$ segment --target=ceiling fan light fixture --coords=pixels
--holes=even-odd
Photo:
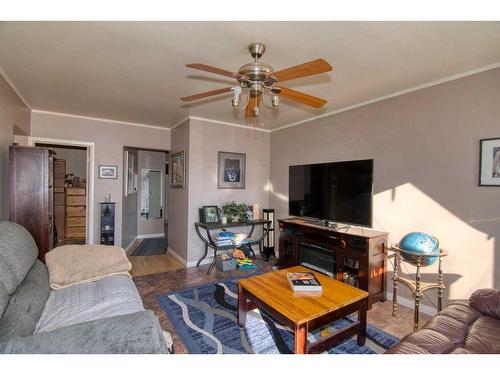
[[[273,96],[272,99],[272,105],[274,108],[278,108],[279,106],[279,97],[277,96]]]
[[[233,72],[223,69],[199,63],[188,64],[187,67],[212,73],[236,79],[237,86],[214,90],[181,98],[184,101],[190,101],[233,91],[234,95],[231,101],[233,109],[245,109],[245,118],[249,119],[253,118],[255,124],[260,115],[260,106],[273,110],[278,109],[281,95],[287,99],[317,108],[323,107],[327,102],[326,100],[304,93],[281,86],[281,82],[328,72],[332,70],[331,65],[321,58],[288,68],[275,71],[271,65],[259,61],[266,49],[264,43],[252,43],[249,47],[249,51],[254,61],[241,66],[237,72]],[[241,94],[245,90],[246,100],[242,99]],[[269,104],[269,99],[265,100],[266,95],[271,99]],[[273,86],[279,82],[279,87]],[[244,101],[244,106],[240,103]]]

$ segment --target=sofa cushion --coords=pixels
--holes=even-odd
[[[49,294],[48,277],[47,269],[44,264],[37,260],[21,284],[10,297],[8,305],[3,316],[0,320],[0,342],[6,341],[14,337],[32,335],[35,329],[36,323],[40,318]]]
[[[0,318],[2,317],[5,310],[8,304],[9,300],[9,296],[5,287],[0,282]]]
[[[96,281],[73,285],[63,289],[51,290],[45,307],[41,317],[37,324],[36,333],[41,332],[47,332],[59,328],[79,323],[108,317],[128,314],[144,310],[142,301],[133,282],[129,276],[121,275],[115,275]]]
[[[497,319],[500,319],[500,290],[490,289],[479,289],[474,292],[470,297],[469,301],[471,306],[482,313]]]
[[[50,332],[43,332],[27,337],[18,337],[0,344],[0,353],[23,353],[27,354],[36,353],[48,353],[96,354],[105,353],[112,354],[116,353],[127,354],[141,353],[142,354],[167,353],[168,349],[158,319],[152,311],[147,310],[129,314],[90,321],[56,329]]]
[[[38,253],[38,249],[36,244],[29,232],[21,226],[15,223],[2,221],[0,224],[0,283],[4,285],[8,294],[12,294],[21,283],[37,259]]]

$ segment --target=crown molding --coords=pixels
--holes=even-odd
[[[245,125],[234,123],[222,121],[211,119],[201,117],[193,116],[189,116],[189,119],[197,120],[212,123],[223,125],[236,127],[243,128],[248,130],[252,130],[265,132],[269,133],[273,131],[269,129],[251,127],[247,125]]]
[[[17,88],[10,79],[4,70],[0,67],[0,74],[11,88],[15,93],[28,109],[32,110],[32,109],[27,100],[25,99]]]
[[[124,125],[141,127],[146,128],[150,128],[159,130],[170,131],[171,129],[164,127],[157,126],[146,124],[130,122],[115,120],[103,118],[84,116],[58,112],[48,111],[42,110],[32,109],[32,113],[46,114],[64,117],[69,117],[89,120],[96,121],[102,121],[110,123]]]
[[[296,126],[319,119],[327,117],[378,102],[395,97],[444,83],[480,73],[500,67],[500,62],[493,64],[450,76],[434,81],[422,84],[417,86],[378,97],[343,108],[306,119],[282,126],[270,131],[273,132]]]
[[[183,119],[176,123],[171,127],[168,129],[172,130],[184,123],[184,122],[189,120],[190,117],[188,116],[184,118]]]

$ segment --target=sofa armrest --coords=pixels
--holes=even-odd
[[[497,319],[500,319],[500,290],[492,289],[479,289],[472,293],[469,299],[470,306],[477,310],[483,314],[490,316]]]
[[[52,354],[60,353],[83,354],[112,354],[117,353],[128,354],[139,353],[143,354],[162,353],[168,353],[164,336],[157,317],[150,311],[146,310],[130,314],[105,318],[64,327],[48,332],[42,332],[31,336],[15,338],[0,344],[0,353],[18,353],[31,354],[35,353]]]

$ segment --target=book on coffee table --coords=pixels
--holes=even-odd
[[[291,287],[294,292],[322,292],[322,285],[318,280],[313,273],[309,272],[288,272],[287,275],[288,282],[289,282]]]

